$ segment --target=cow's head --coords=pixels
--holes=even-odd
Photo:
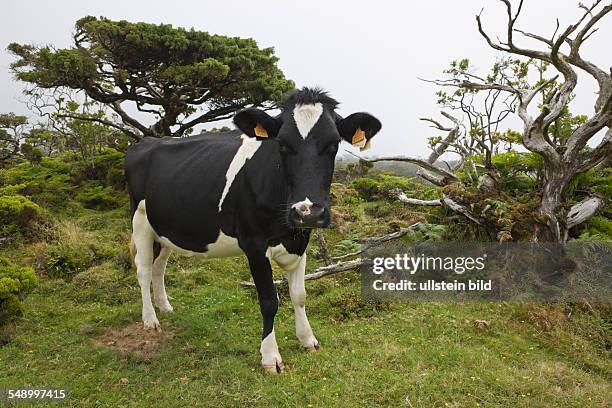
[[[370,140],[381,128],[380,121],[368,113],[354,113],[345,118],[340,117],[335,111],[338,102],[319,89],[303,89],[289,94],[282,103],[280,116],[272,117],[260,109],[252,108],[241,111],[234,118],[235,125],[248,136],[277,143],[289,190],[289,199],[287,205],[288,223],[295,228],[304,228],[327,227],[330,222],[330,189],[335,159],[340,141],[344,140],[364,150],[369,147]]]

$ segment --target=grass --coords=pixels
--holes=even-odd
[[[612,399],[610,351],[611,312],[608,306],[589,308],[578,305],[546,305],[511,303],[414,303],[372,304],[361,301],[359,276],[352,272],[307,283],[309,319],[323,350],[310,355],[302,350],[294,334],[293,314],[286,289],[280,291],[281,304],[275,327],[280,350],[288,370],[279,376],[265,375],[259,365],[260,316],[254,291],[239,288],[239,281],[250,278],[244,258],[201,261],[173,256],[167,271],[167,288],[176,312],[159,316],[163,328],[175,335],[149,360],[94,345],[92,340],[110,328],[120,329],[140,319],[140,295],[134,273],[123,268],[123,251],[129,223],[124,209],[103,212],[87,210],[61,221],[57,239],[75,243],[86,239],[117,248],[116,257],[102,259],[70,280],[43,278],[39,289],[25,300],[26,315],[16,323],[12,342],[0,349],[0,388],[30,387],[65,388],[71,391],[67,406],[162,406],[286,406],[527,407],[608,407]],[[7,249],[7,255],[22,263],[32,262],[52,244],[37,243]],[[327,232],[331,246],[343,238],[335,231]],[[489,328],[478,328],[473,322],[477,319],[489,321]],[[308,270],[316,266],[311,255]]]

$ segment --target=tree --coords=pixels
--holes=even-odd
[[[442,113],[454,124],[446,127],[434,119],[426,119],[437,129],[448,133],[445,137],[437,137],[431,140],[433,151],[427,160],[399,157],[379,158],[374,161],[391,160],[412,162],[422,167],[421,176],[434,184],[445,187],[441,200],[424,201],[408,198],[403,192],[398,193],[401,199],[412,204],[443,205],[480,225],[486,222],[485,214],[494,210],[498,215],[508,211],[509,206],[497,198],[488,200],[486,205],[477,212],[468,203],[458,203],[449,193],[466,183],[458,174],[468,175],[467,182],[477,183],[480,191],[489,194],[500,188],[498,181],[498,167],[493,162],[496,142],[519,143],[537,157],[541,165],[541,176],[538,181],[539,204],[532,219],[535,226],[531,239],[565,243],[572,228],[589,219],[605,202],[594,194],[572,205],[567,194],[570,186],[578,175],[592,169],[609,165],[612,154],[612,75],[581,56],[580,49],[588,38],[598,29],[594,26],[612,10],[612,4],[601,7],[601,0],[597,0],[589,7],[579,4],[585,11],[579,20],[558,34],[558,30],[549,38],[515,28],[523,4],[521,0],[515,13],[509,0],[499,0],[505,5],[508,17],[505,41],[494,42],[484,29],[480,15],[476,16],[478,30],[490,47],[509,55],[494,66],[491,74],[485,77],[476,76],[469,69],[469,60],[462,60],[451,65],[446,79],[433,81],[438,85],[455,89],[452,94],[438,93],[442,106],[462,111],[468,118],[468,126],[463,126],[458,119],[447,113]],[[572,116],[568,109],[578,78],[577,69],[595,78],[599,88],[592,116]],[[500,121],[515,112],[525,124],[522,132],[499,132]],[[446,151],[454,151],[462,157],[457,166],[446,169],[435,166],[435,161]],[[502,215],[497,217],[498,240],[511,239],[512,220]],[[544,49],[529,49],[516,45],[513,36],[517,33],[537,41]],[[538,68],[540,77],[535,85],[530,85],[527,76],[530,66]],[[603,139],[592,149],[586,144],[600,132],[605,132]],[[537,107],[537,115],[533,116],[527,108],[536,104],[539,95],[543,100]],[[545,80],[543,76],[550,66],[560,73]],[[479,106],[474,99],[478,94],[484,99]],[[536,172],[538,168],[532,166],[530,172]]]
[[[92,100],[107,105],[118,117],[118,121],[71,112],[58,112],[66,117],[97,122],[118,129],[137,140],[145,136],[182,136],[190,133],[195,125],[230,118],[235,111],[253,104],[267,109],[295,84],[286,79],[276,64],[278,60],[271,48],[260,49],[253,39],[233,38],[164,25],[118,21],[88,16],[77,21],[73,38],[73,48],[57,49],[51,46],[40,47],[13,43],[7,49],[18,58],[11,65],[11,70],[17,79],[32,84],[27,93],[34,99],[54,100],[64,98],[66,93],[83,93]],[[142,120],[142,112],[153,117],[156,121],[148,127]],[[141,113],[138,117],[129,111],[129,105]]]
[[[26,135],[26,131],[28,120],[26,116],[16,115],[13,113],[9,113],[5,114],[0,114],[0,167],[7,161],[19,155],[22,142]]]

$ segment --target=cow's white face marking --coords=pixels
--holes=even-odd
[[[251,138],[245,135],[241,135],[242,143],[231,162],[226,174],[226,183],[219,202],[218,209],[220,212],[225,198],[237,174],[244,165],[248,159],[252,158],[252,157],[261,145],[261,141],[254,138]]]
[[[296,105],[293,111],[293,116],[296,124],[301,136],[302,136],[305,140],[311,130],[315,125],[317,123],[323,112],[323,105],[320,103],[314,103],[316,104]]]

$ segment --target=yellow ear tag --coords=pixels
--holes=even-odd
[[[361,128],[357,128],[357,129],[354,134],[352,140],[352,144],[357,147],[362,148],[366,145],[366,140],[365,133]]]
[[[262,124],[257,123],[256,127],[254,128],[254,132],[257,137],[268,138],[268,134],[266,130],[260,125]]]

